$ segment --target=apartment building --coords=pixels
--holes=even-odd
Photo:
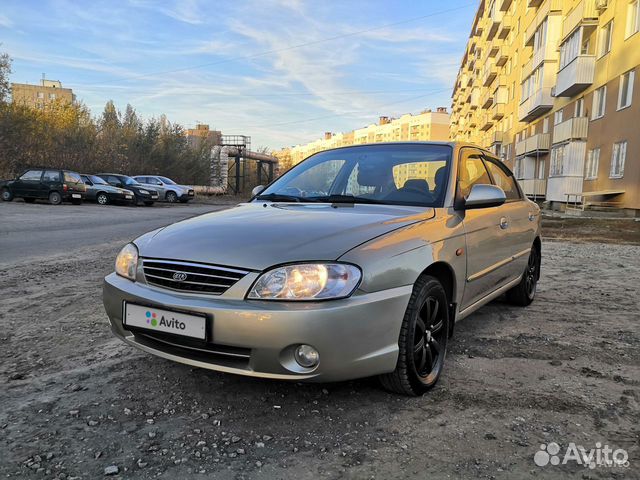
[[[551,206],[563,208],[567,201],[594,206],[624,208],[629,214],[640,215],[640,81],[635,78],[640,65],[640,0],[481,0],[454,87],[451,132],[452,139],[470,141],[491,149],[512,167],[527,195],[533,198],[550,202]]]
[[[371,125],[345,133],[338,133],[326,132],[323,137],[307,144],[282,149],[273,153],[279,160],[281,166],[290,166],[298,163],[314,153],[332,148],[351,145],[399,141],[447,141],[449,137],[449,129],[450,115],[445,107],[438,107],[436,111],[426,110],[417,115],[407,114],[403,115],[398,118],[393,118],[386,116],[379,117],[379,123]]]
[[[75,101],[75,96],[72,89],[67,88],[63,88],[61,82],[56,80],[52,80],[42,79],[38,85],[13,83],[11,85],[11,92],[12,102],[26,105],[32,108],[43,108],[47,105],[57,102],[71,103]]]
[[[196,124],[196,128],[192,129],[187,129],[186,132],[187,141],[190,147],[195,148],[199,148],[203,141],[206,139],[210,140],[212,144],[219,145],[221,142],[222,135],[221,131],[215,130],[211,130],[209,124]]]

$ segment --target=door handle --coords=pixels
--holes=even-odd
[[[509,224],[506,218],[504,217],[503,216],[500,220],[500,224],[499,225],[501,229],[507,229],[509,225]]]

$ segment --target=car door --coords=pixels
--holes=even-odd
[[[88,176],[84,175],[81,175],[82,180],[86,187],[85,198],[92,200],[95,200],[95,197],[97,192],[95,187],[93,183]]]
[[[167,189],[163,182],[158,179],[159,178],[153,177],[147,177],[147,182],[151,188],[159,193],[160,197],[160,198],[164,198],[167,192]]]
[[[507,282],[510,278],[510,273],[505,265],[510,262],[512,252],[509,237],[505,228],[505,211],[502,205],[492,207],[463,210],[462,215],[466,241],[466,256],[467,264],[466,279],[462,304],[462,309],[472,305]],[[479,150],[471,148],[463,148],[459,162],[457,181],[456,202],[459,206],[461,201],[469,194],[473,186],[479,184],[492,184],[491,178],[486,167],[483,153]]]
[[[509,240],[508,244],[511,250],[512,261],[506,265],[507,270],[512,278],[516,278],[522,275],[536,234],[536,227],[534,205],[526,199],[519,188],[511,171],[501,162],[493,157],[485,156],[485,160],[488,171],[494,184],[502,188],[506,196],[506,202],[500,207],[507,222],[506,231]]]
[[[54,190],[58,191],[62,194],[63,193],[61,189],[62,185],[62,178],[60,170],[45,170],[42,179],[37,195],[40,198],[48,198],[50,192]]]
[[[32,169],[22,174],[16,182],[12,185],[12,189],[15,196],[24,197],[37,198],[40,188],[43,170],[39,169]]]

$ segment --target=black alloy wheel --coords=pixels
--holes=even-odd
[[[535,244],[531,249],[526,266],[521,279],[520,283],[507,292],[506,296],[508,301],[512,304],[519,306],[529,306],[533,301],[537,291],[537,284],[540,277],[541,255],[538,247]]]

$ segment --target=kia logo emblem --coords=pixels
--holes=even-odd
[[[182,272],[175,272],[172,277],[174,281],[181,282],[186,280],[188,276],[186,273]]]

